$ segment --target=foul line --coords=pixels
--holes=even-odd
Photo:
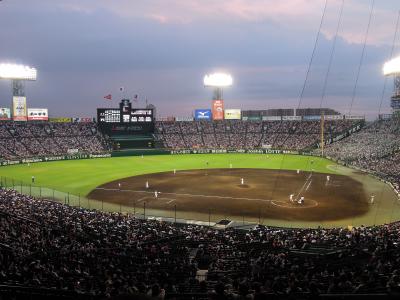
[[[143,197],[137,200],[136,201],[136,202],[140,202],[149,197],[146,197],[148,196],[144,197]]]

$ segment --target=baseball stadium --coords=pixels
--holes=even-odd
[[[345,112],[333,104],[324,106],[338,32],[332,38],[333,43],[322,85],[322,97],[315,106],[304,107],[305,90],[309,82],[330,1],[326,0],[321,21],[298,101],[294,107],[283,106],[272,108],[230,107],[236,82],[229,72],[212,71],[203,75],[204,95],[209,95],[202,108],[190,107],[191,113],[186,116],[168,116],[155,104],[138,100],[140,95],[129,96],[121,86],[118,96],[106,95],[103,104],[92,108],[92,117],[54,113],[46,108],[31,108],[28,86],[34,87],[41,71],[40,66],[31,66],[0,61],[0,80],[12,83],[11,107],[1,101],[0,123],[0,299],[313,299],[396,298],[400,290],[400,58],[395,56],[400,16],[399,12],[390,58],[379,62],[385,80],[379,109],[372,120],[353,108]],[[359,87],[360,72],[365,62],[371,21],[379,11],[372,0],[365,39],[349,104],[351,108]],[[340,27],[345,7],[343,0],[336,26]],[[383,114],[381,108],[385,102],[390,109]],[[393,83],[391,96],[384,98]],[[46,82],[39,86],[46,93]]]

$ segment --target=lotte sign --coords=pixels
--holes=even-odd
[[[213,100],[212,103],[212,114],[213,120],[223,120],[224,118],[224,104],[223,100]]]

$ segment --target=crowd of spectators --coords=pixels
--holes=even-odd
[[[226,120],[222,121],[190,121],[182,122],[168,121],[156,123],[156,138],[163,143],[165,147],[173,149],[194,149],[198,148],[209,149],[252,149],[265,147],[269,147],[274,149],[297,150],[311,149],[319,142],[321,126],[319,121],[255,121]],[[325,138],[328,139],[337,135],[347,130],[355,125],[357,121],[347,120],[327,120],[325,123]]]
[[[109,150],[109,146],[101,133],[99,132],[95,123],[62,123],[40,122],[8,122],[0,122],[0,160],[9,160],[45,156],[65,155],[73,152],[82,153],[98,154]]]
[[[371,171],[380,177],[392,182],[399,191],[400,184],[400,118],[395,116],[388,120],[378,120],[367,125],[361,131],[357,132],[342,140],[327,146],[325,149],[325,155],[336,159],[342,161],[347,164],[366,170]]]
[[[50,201],[36,199],[10,190],[0,189],[0,284],[70,291],[91,295],[114,296],[120,294],[145,294],[160,299],[173,295],[196,293],[203,295],[202,299],[265,299],[272,295],[320,294],[385,293],[400,293],[400,224],[396,223],[384,226],[328,229],[288,229],[259,226],[250,230],[218,229],[193,225],[181,225],[151,220],[139,220],[133,216],[116,213],[108,213],[69,206]],[[208,270],[207,276],[198,278],[199,270]]]

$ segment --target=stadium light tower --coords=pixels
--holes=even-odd
[[[383,68],[383,72],[385,76],[393,76],[394,78],[394,93],[392,97],[391,98],[391,106],[393,110],[393,113],[400,113],[400,56],[398,57],[393,59],[385,63]]]
[[[13,96],[25,96],[24,81],[35,81],[37,78],[37,70],[31,67],[23,65],[3,63],[0,63],[0,79],[7,79],[12,80],[12,84]]]
[[[227,87],[232,86],[233,82],[232,76],[230,74],[222,73],[215,73],[211,74],[208,74],[204,76],[204,78],[203,82],[205,87],[209,87],[213,88],[213,100],[222,100],[223,98],[223,89]]]

